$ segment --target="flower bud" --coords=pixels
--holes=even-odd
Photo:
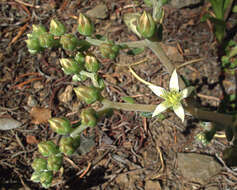
[[[63,35],[66,31],[66,29],[64,25],[60,22],[58,20],[52,19],[50,23],[50,33],[54,35],[55,36],[59,36]]]
[[[62,44],[63,49],[70,51],[76,50],[75,49],[78,45],[78,39],[72,34],[63,34],[65,35],[61,36],[60,41],[61,46]]]
[[[53,178],[53,172],[51,171],[45,171],[41,173],[40,174],[40,181],[43,187],[45,188],[49,188],[51,185]]]
[[[70,74],[77,74],[83,69],[83,65],[77,62],[73,59],[67,58],[62,58],[61,60],[60,58],[60,63],[65,74],[69,75]]]
[[[38,172],[45,170],[47,170],[47,161],[45,159],[41,158],[35,158],[31,166],[32,166],[33,169]]]
[[[72,127],[69,120],[65,118],[52,118],[48,120],[49,124],[50,124],[50,128],[55,132],[61,135],[66,135],[70,133],[72,129]]]
[[[47,157],[51,155],[59,153],[59,150],[55,143],[54,143],[51,141],[43,141],[45,142],[40,142],[38,145],[38,149],[41,154],[45,157]]]
[[[70,156],[71,155],[74,153],[77,147],[73,138],[71,137],[62,137],[59,143],[59,147],[60,151],[66,155]]]
[[[75,55],[74,59],[79,63],[84,64],[85,60],[85,56],[80,52],[79,52]]]
[[[42,34],[47,33],[47,32],[46,28],[42,25],[33,25],[32,28],[33,26],[32,37],[37,38]]]
[[[94,31],[94,27],[90,20],[86,16],[81,13],[80,14],[78,20],[78,32],[82,35],[88,36],[92,35],[92,34]]]
[[[24,41],[27,43],[28,51],[32,54],[38,53],[42,48],[40,45],[39,40],[36,38],[30,38]]]
[[[81,75],[80,73],[78,74],[74,74],[72,77],[72,81],[76,82],[81,81],[79,82],[84,81],[88,78],[88,77],[84,75]]]
[[[96,56],[90,55],[86,55],[85,60],[85,65],[84,65],[87,71],[90,72],[97,72],[99,69],[100,65],[96,58],[94,57]]]
[[[40,176],[41,172],[39,172],[35,171],[35,173],[34,171],[31,177],[31,179],[32,181],[37,183],[40,182]]]
[[[100,50],[103,57],[112,59],[116,59],[115,58],[118,54],[119,53],[119,49],[120,49],[118,45],[114,45],[109,43],[102,43],[100,46]]]
[[[47,162],[47,166],[48,170],[50,170],[56,172],[61,168],[62,164],[62,155],[60,154],[56,155],[53,155],[49,156]]]
[[[87,109],[83,109],[80,115],[81,119],[81,124],[87,126],[93,127],[96,126],[97,123],[96,112],[94,109],[90,108],[85,108]]]
[[[78,99],[82,101],[84,101],[88,104],[91,104],[95,102],[96,101],[101,99],[100,90],[94,87],[80,86],[76,88],[74,88],[74,90],[76,94]]]
[[[55,41],[53,35],[49,33],[44,33],[40,35],[39,38],[39,42],[41,47],[46,48],[51,48],[55,45]]]
[[[156,28],[156,25],[152,17],[148,12],[147,14],[145,10],[144,12],[140,18],[138,19],[137,28],[138,32],[145,38],[149,38],[153,36],[155,32]]]

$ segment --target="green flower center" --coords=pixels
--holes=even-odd
[[[163,97],[165,100],[166,103],[167,101],[167,105],[172,106],[174,106],[180,103],[182,99],[182,95],[181,92],[176,91],[172,90],[171,91],[167,91],[163,96]]]

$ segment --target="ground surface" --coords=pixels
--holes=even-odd
[[[56,18],[65,23],[72,33],[76,33],[77,24],[75,18],[80,12],[84,13],[102,3],[106,5],[108,10],[98,17],[102,18],[93,19],[96,24],[96,32],[101,35],[106,35],[111,39],[119,42],[139,40],[138,38],[128,30],[122,20],[123,14],[136,11],[141,12],[145,7],[140,0],[133,6],[132,1],[121,0],[103,1],[88,0],[84,1],[54,1],[35,1],[35,7],[30,0],[25,6],[21,1],[0,1],[0,23],[0,117],[13,118],[21,122],[22,126],[14,130],[0,131],[0,189],[40,189],[39,184],[31,182],[30,178],[33,171],[30,165],[36,153],[37,143],[43,140],[59,137],[48,128],[48,123],[42,123],[37,115],[67,116],[72,121],[78,121],[77,111],[85,105],[76,100],[75,94],[68,98],[64,96],[76,84],[70,82],[71,78],[64,75],[59,65],[58,59],[63,55],[61,51],[46,51],[42,54],[36,55],[30,55],[25,45],[26,34],[31,32],[33,24],[41,23],[48,27],[51,19]],[[171,112],[165,114],[165,120],[151,119],[143,117],[138,113],[116,111],[113,116],[100,122],[94,130],[96,138],[96,144],[89,153],[65,158],[63,175],[59,174],[55,179],[53,189],[105,189],[118,190],[130,189],[161,190],[208,189],[231,190],[237,189],[237,168],[228,168],[221,163],[221,170],[210,178],[204,181],[197,177],[192,178],[185,176],[181,167],[177,165],[178,160],[177,153],[202,153],[214,157],[221,162],[222,158],[222,152],[229,144],[225,138],[216,138],[206,147],[195,141],[195,135],[203,130],[195,119],[188,115],[184,124]],[[198,90],[197,99],[202,105],[216,109],[223,97],[223,92],[220,86],[220,78],[221,72],[218,60],[215,38],[210,23],[200,23],[200,19],[203,12],[203,6],[198,6],[191,8],[176,9],[170,6],[166,6],[165,11],[163,35],[164,43],[164,48],[172,61],[179,65],[189,60],[202,59],[194,63],[181,67],[180,73],[192,83]],[[104,93],[112,100],[121,101],[122,96],[133,96],[138,103],[158,104],[160,100],[144,85],[137,81],[124,67],[120,67],[119,64],[129,64],[147,58],[147,63],[138,65],[133,68],[141,77],[163,87],[168,87],[169,76],[156,57],[148,50],[136,56],[127,55],[125,51],[114,61],[102,59],[96,47],[95,51],[103,65],[100,72],[106,82],[107,87]],[[235,89],[235,76],[226,74],[226,78],[222,82],[227,93],[233,93]],[[226,27],[231,28],[233,20],[237,17],[232,16]],[[34,111],[37,116],[32,120]],[[35,108],[43,108],[39,110]]]

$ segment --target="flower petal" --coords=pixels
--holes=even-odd
[[[191,87],[188,87],[182,90],[181,92],[182,96],[182,99],[187,98],[192,92],[195,88],[193,86],[189,86]]]
[[[177,104],[177,105],[173,107],[173,109],[175,113],[182,121],[183,122],[184,122],[184,118],[185,116],[183,107],[181,103]]]
[[[154,112],[153,111],[152,117],[159,115],[161,113],[170,107],[172,106],[167,106],[167,103],[165,101],[163,102],[157,106]]]
[[[163,88],[158,86],[152,85],[147,86],[159,97],[163,97],[161,96],[167,91]]]
[[[172,74],[170,79],[169,88],[170,90],[174,90],[179,91],[179,89],[178,76],[176,70],[177,69],[175,69]]]

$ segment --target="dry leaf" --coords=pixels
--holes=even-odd
[[[0,130],[8,130],[17,128],[21,126],[22,125],[21,122],[18,121],[14,119],[10,118],[0,118]]]
[[[27,135],[26,140],[27,143],[30,144],[38,144],[39,142],[36,138],[36,137],[31,135]]]
[[[47,108],[45,108],[33,107],[30,112],[31,118],[32,116],[32,121],[30,121],[34,124],[38,124],[47,123],[48,121],[51,117],[51,110]]]
[[[163,48],[167,55],[172,61],[177,62],[183,62],[184,60],[183,56],[181,55],[176,47],[170,46],[163,44],[161,44],[162,48]]]

